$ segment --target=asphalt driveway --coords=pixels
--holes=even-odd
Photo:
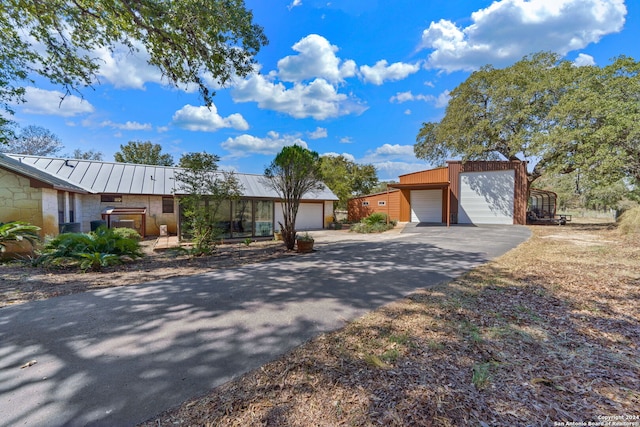
[[[369,236],[325,231],[315,233],[317,250],[311,254],[291,256],[283,259],[198,275],[61,297],[0,309],[0,426],[27,426],[134,425],[261,365],[318,334],[341,327],[346,322],[421,288],[449,280],[525,241],[531,234],[525,226],[456,227],[421,227],[410,224],[402,231]],[[19,368],[31,359],[37,364],[23,369]]]

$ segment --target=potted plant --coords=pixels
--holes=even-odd
[[[314,238],[307,233],[303,235],[297,235],[296,238],[297,248],[298,252],[302,253],[313,252]]]

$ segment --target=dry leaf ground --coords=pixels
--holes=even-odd
[[[147,422],[144,426],[378,426],[466,426],[514,426],[598,425],[640,426],[640,238],[620,236],[611,225],[572,225],[564,227],[534,226],[532,239],[498,259],[475,270],[455,281],[425,290],[377,310],[338,331],[321,336],[266,365]]]
[[[154,240],[148,240],[142,243],[145,257],[130,263],[106,268],[101,272],[80,272],[76,269],[52,269],[34,268],[19,262],[0,264],[0,307],[103,288],[123,286],[174,277],[202,273],[210,270],[294,255],[295,253],[286,251],[282,242],[272,241],[253,242],[249,245],[239,243],[220,245],[213,255],[193,258],[171,250],[163,251],[153,251]]]

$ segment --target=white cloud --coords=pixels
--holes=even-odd
[[[144,124],[136,122],[128,121],[125,123],[115,123],[111,121],[107,120],[100,123],[99,127],[110,127],[115,129],[126,130],[152,130],[152,126],[149,122]]]
[[[362,163],[369,163],[374,165],[378,171],[379,179],[384,180],[397,180],[398,176],[404,174],[427,169],[427,165],[423,162],[419,162],[416,158],[413,149],[413,145],[385,144],[373,150],[368,151],[360,161]]]
[[[342,137],[339,142],[342,143],[346,144],[350,144],[354,142],[353,141],[352,137],[348,137]]]
[[[307,132],[308,137],[311,139],[317,139],[326,138],[328,135],[327,128],[317,127],[316,130],[315,130],[311,132]]]
[[[402,103],[412,101],[423,101],[432,103],[438,108],[442,108],[446,107],[449,101],[450,97],[450,91],[446,90],[437,96],[420,94],[414,95],[411,91],[403,92],[399,92],[395,95],[390,98],[390,102],[395,103]]]
[[[240,130],[246,130],[250,127],[241,114],[237,113],[231,115],[225,118],[219,115],[215,105],[211,105],[211,107],[201,106],[198,107],[187,104],[173,115],[172,124],[184,129],[196,131],[214,132],[222,128],[232,128]]]
[[[302,1],[300,0],[294,0],[288,7],[289,10],[294,9],[292,8],[300,6],[302,5]]]
[[[100,66],[99,76],[105,79],[116,88],[125,89],[145,89],[145,83],[151,82],[156,83],[163,84],[162,75],[158,68],[148,64],[149,55],[140,42],[133,42],[134,47],[139,51],[130,52],[129,48],[122,45],[118,46],[112,51],[107,48],[99,48],[93,52],[97,54]]]
[[[413,112],[409,109],[406,109],[404,112],[405,115],[411,115],[412,113]]]
[[[580,53],[576,59],[574,60],[573,64],[578,67],[583,66],[592,66],[596,65],[594,58],[591,55]]]
[[[296,83],[288,90],[282,82],[275,83],[269,80],[264,75],[255,74],[247,79],[236,84],[232,92],[234,102],[257,102],[259,107],[284,113],[296,118],[303,118],[312,117],[319,120],[351,114],[360,114],[368,108],[361,104],[358,100],[337,92],[336,88],[323,79],[317,79],[308,84]]]
[[[393,158],[415,158],[413,147],[413,145],[385,144],[381,146],[376,148],[373,152],[369,152],[366,157],[370,159]]]
[[[61,92],[45,90],[33,87],[26,87],[24,96],[26,103],[21,105],[22,109],[25,113],[43,115],[51,115],[65,117],[71,117],[81,114],[92,113],[95,109],[90,103],[75,95],[66,95]]]
[[[339,49],[335,46],[330,44],[326,38],[316,34],[310,34],[293,45],[292,49],[300,53],[297,55],[284,57],[278,61],[278,67],[279,71],[278,75],[281,80],[291,82],[298,82],[320,78],[332,83],[337,83],[342,82],[346,78],[356,75],[356,65],[354,61],[348,60],[343,62],[335,54]]]
[[[398,181],[398,177],[401,175],[429,169],[428,165],[426,163],[414,162],[390,161],[378,161],[376,162],[372,162],[378,173],[378,178],[382,181],[387,181],[391,180]]]
[[[420,63],[412,64],[403,63],[399,62],[389,65],[386,60],[380,60],[372,67],[364,65],[360,67],[360,71],[364,77],[364,81],[376,85],[382,85],[386,81],[396,81],[401,80],[420,70]]]
[[[427,67],[441,69],[450,72],[458,70],[470,71],[486,64],[491,64],[497,67],[509,65],[528,54],[539,51],[551,51],[564,55],[570,51],[583,48],[589,44],[598,42],[605,35],[621,31],[623,27],[627,11],[623,0],[502,0],[493,2],[489,7],[472,13],[471,18],[472,24],[462,29],[448,19],[432,22],[422,35],[421,49],[434,49],[428,58]]]
[[[307,143],[296,135],[281,135],[274,131],[269,131],[266,137],[261,138],[246,134],[233,138],[229,138],[221,144],[222,148],[230,152],[229,157],[246,157],[252,154],[274,155],[281,151],[282,147],[293,145],[298,145],[308,149]]]

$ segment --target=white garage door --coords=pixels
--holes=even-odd
[[[296,219],[296,224],[295,226],[296,230],[307,230],[322,229],[324,221],[323,218],[323,203],[300,203]],[[275,229],[280,230],[279,222],[284,223],[282,208],[282,205],[276,204],[275,209]]]
[[[429,222],[442,223],[442,190],[414,190],[410,192],[411,216],[411,222]]]
[[[506,171],[472,172],[460,173],[460,185],[458,215],[458,222],[462,224],[513,224],[514,202],[515,170]]]

